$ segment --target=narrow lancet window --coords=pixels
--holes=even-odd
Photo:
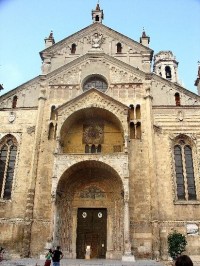
[[[91,153],[96,153],[96,148],[94,144],[91,146]]]
[[[130,125],[130,139],[135,139],[135,126],[133,122],[131,122]]]
[[[180,98],[180,94],[179,93],[175,93],[175,102],[176,106],[180,106],[181,105]]]
[[[51,107],[51,111],[50,120],[55,120],[56,118],[56,112],[55,111],[56,107],[54,105]]]
[[[12,186],[14,174],[16,157],[17,153],[17,147],[16,142],[12,136],[8,138],[7,138],[3,141],[4,145],[0,148],[0,197],[4,199],[9,199],[11,198]]]
[[[97,153],[101,153],[101,144],[99,144],[97,148]]]
[[[191,146],[186,143],[189,141],[180,140],[177,145],[174,146],[174,156],[175,166],[176,178],[177,198],[179,200],[195,200],[197,199],[196,192],[195,180],[194,171],[193,161],[192,150]]]
[[[165,69],[165,74],[167,79],[171,79],[172,75],[171,77],[171,68],[168,66],[166,66]]]
[[[186,199],[185,194],[185,186],[184,181],[183,168],[182,151],[180,146],[178,145],[177,144],[174,148],[175,166],[176,174],[177,192],[177,198],[180,200],[184,200]]]
[[[74,54],[76,53],[76,44],[74,42],[71,47],[71,53]]]
[[[134,107],[131,103],[129,111],[129,118],[130,120],[134,120]]]
[[[48,139],[50,140],[54,139],[54,127],[53,123],[50,123],[49,126],[49,130]]]
[[[85,153],[89,153],[89,145],[87,143],[85,146]]]
[[[188,193],[188,200],[196,200],[196,192],[195,185],[194,174],[193,163],[192,152],[191,147],[187,145],[187,146],[184,147],[185,162],[186,174],[187,183]]]
[[[12,104],[12,108],[16,108],[17,106],[17,102],[18,98],[19,97],[15,96],[13,98]]]
[[[141,139],[141,123],[139,122],[137,122],[136,127],[136,137],[137,139]]]
[[[137,105],[136,108],[136,119],[141,119],[141,116],[140,105]]]
[[[117,53],[121,53],[122,51],[122,47],[121,43],[117,43]]]

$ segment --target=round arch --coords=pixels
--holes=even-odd
[[[123,183],[119,175],[113,168],[106,164],[95,160],[91,160],[89,161],[83,161],[75,164],[63,173],[58,183],[56,191],[56,198],[55,202],[56,210],[56,215],[54,229],[54,244],[58,244],[61,245],[67,257],[81,258],[78,252],[77,243],[82,243],[88,236],[92,232],[81,232],[77,233],[78,227],[78,210],[85,210],[84,213],[97,210],[102,210],[106,212],[106,228],[105,232],[99,233],[97,229],[95,236],[100,235],[104,236],[105,257],[109,257],[110,252],[118,254],[123,251],[123,219],[124,207],[123,203],[124,193]],[[81,240],[78,235],[83,235]],[[101,249],[99,245],[98,250]]]
[[[90,89],[95,88],[100,91],[103,92],[105,92],[108,88],[108,83],[105,77],[99,74],[94,74],[90,75],[84,78],[81,85],[84,92],[85,91],[86,91]]]
[[[118,152],[123,151],[124,137],[124,130],[122,123],[116,115],[109,111],[103,108],[95,107],[88,107],[74,112],[65,120],[61,126],[59,134],[60,134],[60,141],[63,153],[85,153],[87,144],[92,148],[92,144],[96,146],[96,152],[98,152],[99,145],[101,145],[101,153]],[[113,131],[115,135],[115,138],[111,137]]]

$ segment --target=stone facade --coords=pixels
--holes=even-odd
[[[7,247],[12,255],[37,256],[43,254],[45,248],[58,244],[62,246],[66,258],[77,258],[77,209],[104,208],[107,212],[106,258],[130,260],[137,258],[156,258],[167,259],[167,236],[174,229],[186,235],[188,243],[187,250],[192,255],[198,255],[200,251],[199,223],[200,225],[200,166],[199,162],[200,152],[200,97],[179,85],[177,78],[177,62],[170,51],[158,53],[155,58],[155,73],[151,71],[153,52],[148,46],[150,38],[143,32],[139,43],[107,27],[102,24],[103,12],[98,5],[92,14],[93,24],[55,44],[52,32],[45,40],[46,48],[40,54],[43,61],[41,75],[3,95],[0,99],[0,118],[1,122],[0,137],[1,160],[0,177],[0,245]],[[193,234],[189,232],[188,227],[199,228]],[[170,77],[164,75],[165,71],[169,71]],[[199,76],[195,84],[199,84]]]

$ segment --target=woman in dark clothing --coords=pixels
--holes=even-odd
[[[189,256],[185,255],[182,255],[178,257],[175,262],[175,266],[193,266],[193,263]]]
[[[63,257],[63,254],[60,250],[60,246],[56,246],[58,247],[53,251],[52,259],[53,263],[53,266],[60,266],[60,261]]]

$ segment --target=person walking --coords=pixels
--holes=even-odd
[[[57,246],[55,250],[53,252],[52,256],[53,266],[60,266],[60,261],[63,257],[63,254],[60,250],[60,246]]]
[[[52,253],[53,253],[51,249],[49,249],[45,257],[46,259],[44,266],[50,266],[51,264]]]

